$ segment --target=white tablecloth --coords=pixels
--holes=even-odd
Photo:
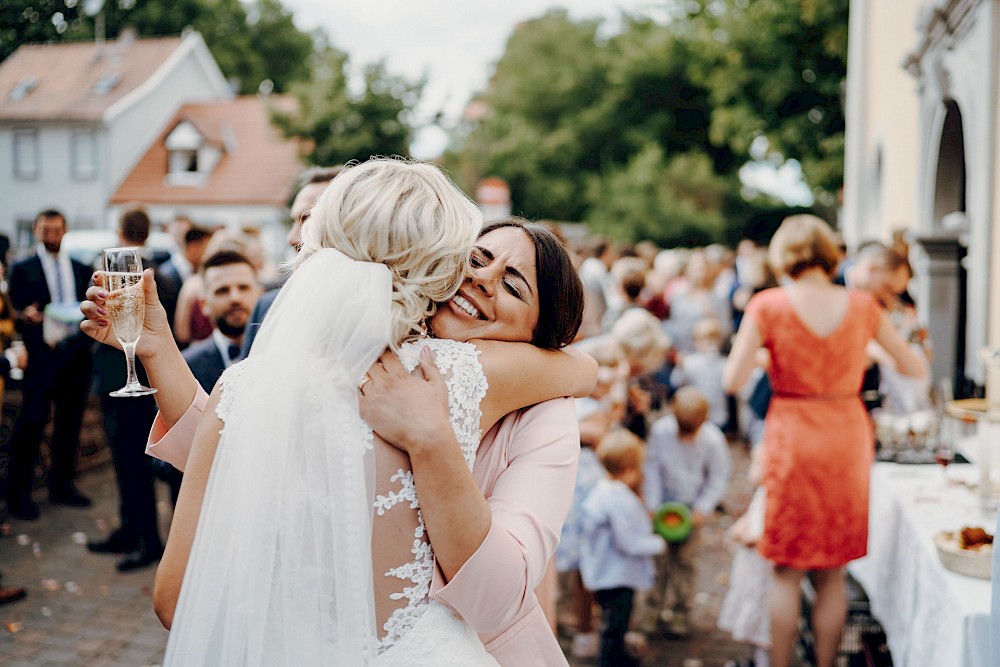
[[[992,532],[996,523],[995,515],[982,512],[975,494],[964,485],[945,486],[941,468],[935,465],[903,465],[891,463],[876,463],[872,471],[868,555],[847,567],[868,594],[873,614],[884,628],[895,667],[987,667],[989,663],[989,619],[991,600],[991,582],[954,573],[942,567],[933,541],[934,535],[942,530],[957,530],[964,526],[981,526]],[[952,465],[947,472],[957,479],[976,479],[977,471],[973,465]]]

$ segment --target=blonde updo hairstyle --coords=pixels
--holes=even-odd
[[[840,258],[836,237],[827,223],[816,216],[804,214],[788,217],[783,221],[774,235],[768,247],[768,261],[774,273],[779,277],[786,275],[794,279],[807,269],[818,266],[831,278],[835,275]]]
[[[467,274],[470,252],[483,220],[480,210],[436,165],[392,158],[375,158],[346,168],[333,180],[317,201],[307,223],[303,226],[301,250],[288,266],[293,270],[319,249],[333,248],[358,261],[384,263],[392,273],[392,317],[390,344],[393,348],[425,331],[424,321],[434,314],[437,302],[445,302],[454,295]]]

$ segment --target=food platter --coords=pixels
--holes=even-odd
[[[963,548],[959,531],[941,531],[935,537],[935,544],[941,561],[945,568],[962,575],[983,579],[991,579],[993,544],[983,544],[977,548]]]

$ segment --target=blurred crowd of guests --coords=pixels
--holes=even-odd
[[[681,639],[690,635],[701,530],[707,522],[716,521],[731,477],[730,446],[752,448],[751,483],[757,487],[763,476],[760,452],[766,415],[773,398],[767,349],[757,350],[755,368],[738,390],[725,391],[724,374],[730,347],[752,297],[779,284],[767,248],[745,239],[734,249],[716,245],[700,248],[661,249],[646,241],[629,247],[602,241],[582,250],[580,273],[586,289],[586,311],[579,346],[595,357],[601,367],[598,386],[590,398],[576,401],[581,435],[581,457],[575,497],[557,553],[560,629],[572,636],[572,653],[579,657],[597,657],[600,665],[640,664],[650,632]],[[916,307],[906,288],[912,276],[905,246],[868,242],[849,255],[841,240],[828,230],[832,257],[813,257],[808,261],[830,263],[823,281],[870,294],[928,369],[932,353],[931,341],[916,319]],[[756,649],[744,664],[768,665],[771,638],[768,600],[774,567],[754,549],[763,532],[765,495],[761,486],[747,511],[728,532],[734,553],[732,587],[718,619],[719,626]],[[861,381],[861,398],[869,410],[881,407],[903,411],[921,409],[930,399],[930,381],[901,372],[892,356],[873,340],[867,344],[864,378],[849,378],[846,383]],[[653,517],[667,502],[679,502],[690,511],[690,530],[683,539],[667,539],[654,531]],[[595,627],[595,609],[599,607],[600,628]]]

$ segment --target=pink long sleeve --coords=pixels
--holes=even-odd
[[[209,397],[205,391],[199,387],[191,405],[182,416],[172,427],[168,428],[158,412],[153,423],[146,446],[146,454],[162,460],[172,465],[179,471],[183,472],[191,449],[196,429],[204,410]]]
[[[532,612],[536,611],[544,625],[534,591],[541,581],[558,542],[560,532],[571,502],[579,454],[579,435],[573,399],[556,399],[509,415],[488,433],[480,446],[473,473],[490,506],[493,525],[479,548],[446,585],[439,570],[435,571],[431,594],[455,608],[477,632],[485,635],[484,642],[506,632]]]

